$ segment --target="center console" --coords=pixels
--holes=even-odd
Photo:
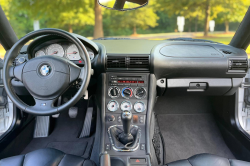
[[[111,159],[123,162],[124,165],[149,165],[149,159],[146,153],[146,123],[148,99],[149,74],[145,73],[106,73],[106,90],[107,90],[105,98],[106,105],[105,112],[105,135],[104,148],[111,157]],[[131,115],[131,120],[125,119]]]

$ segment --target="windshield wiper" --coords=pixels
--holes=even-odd
[[[184,41],[199,42],[203,42],[214,43],[218,43],[220,42],[215,42],[210,40],[200,39],[187,38],[183,38],[179,37],[181,38],[173,38],[167,39],[165,40],[176,41]]]
[[[110,37],[104,38],[106,37],[100,37],[102,38],[93,39],[96,40],[130,40],[130,38],[116,38]]]

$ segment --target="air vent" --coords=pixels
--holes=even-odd
[[[229,72],[246,72],[248,68],[248,60],[246,59],[229,59]]]
[[[107,59],[107,68],[110,69],[118,69],[135,70],[140,70],[140,69],[144,70],[148,70],[149,68],[149,56],[108,56]]]
[[[126,68],[126,62],[125,64],[126,60],[126,57],[109,56],[108,55],[107,62],[107,68]]]
[[[130,57],[130,60],[128,64],[128,68],[149,68],[149,58],[148,56],[146,57]]]

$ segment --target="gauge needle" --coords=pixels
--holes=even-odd
[[[58,51],[54,51],[53,54],[50,55],[57,54],[58,52]]]
[[[69,54],[77,54],[77,52],[75,51],[71,53],[66,53]]]

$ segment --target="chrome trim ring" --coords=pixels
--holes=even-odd
[[[137,101],[134,105],[134,109],[137,113],[141,113],[145,111],[146,109],[146,104],[145,103],[141,101]],[[144,106],[144,110],[140,111],[137,111],[135,107],[135,105],[138,103],[142,103]]]
[[[134,96],[138,99],[144,99],[147,95],[147,90],[143,87],[137,87],[134,91]],[[140,97],[136,95],[136,93],[139,88],[143,88],[146,93],[143,97]]]
[[[118,110],[119,108],[119,104],[116,100],[113,100],[109,101],[107,105],[107,109],[111,112],[114,112]],[[111,102],[115,102],[117,105],[117,109],[114,111],[109,110],[108,106]]]
[[[121,96],[126,99],[129,99],[133,97],[133,89],[130,87],[123,87],[121,91]],[[126,88],[130,88],[132,92],[132,93],[131,97],[127,97],[123,95],[123,90]]]
[[[120,88],[116,86],[113,86],[108,89],[108,93],[109,97],[111,97],[113,99],[118,98],[120,95]],[[110,92],[112,88],[116,88],[118,91],[118,95],[114,97],[115,96],[112,96]]]
[[[131,111],[133,106],[131,102],[127,100],[123,101],[121,104],[122,106],[122,104],[126,102],[130,103],[131,107],[131,108],[127,110],[130,111]],[[123,112],[124,110],[123,111],[121,106],[120,107]]]

